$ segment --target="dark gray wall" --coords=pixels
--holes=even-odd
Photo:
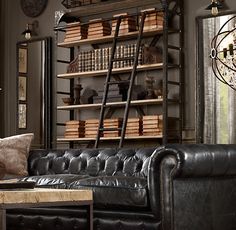
[[[35,19],[39,21],[39,37],[48,36],[54,36],[53,28],[54,26],[54,11],[65,8],[59,3],[62,1],[50,0],[48,2],[48,6],[42,15],[34,19],[25,16],[20,7],[20,1],[10,0],[2,0],[5,4],[5,57],[5,73],[4,75],[6,92],[5,95],[5,108],[4,112],[5,118],[5,136],[13,134],[16,132],[16,68],[16,43],[23,39],[21,34],[25,27],[26,23],[32,23]],[[197,16],[210,14],[203,9],[212,1],[208,0],[185,0],[185,90],[185,114],[184,127],[186,131],[184,136],[188,138],[195,138],[196,97],[195,86],[196,78],[196,24],[195,20]],[[236,9],[236,0],[226,0],[232,11]]]
[[[24,40],[24,38],[21,34],[25,29],[27,23],[31,23],[35,20],[39,21],[38,38],[43,37],[50,36],[54,37],[54,33],[53,29],[54,25],[54,14],[56,10],[60,10],[65,8],[59,3],[62,1],[49,0],[47,7],[43,13],[39,16],[35,18],[26,17],[20,7],[20,0],[2,0],[5,4],[5,54],[4,56],[6,61],[5,66],[5,71],[4,75],[5,81],[5,87],[6,91],[5,96],[5,108],[4,112],[5,118],[4,129],[5,127],[5,132],[4,136],[7,136],[15,134],[17,125],[16,122],[16,104],[17,100],[16,89],[16,43],[20,41]]]
[[[0,138],[4,136],[4,90],[3,92],[4,88],[4,60],[3,55],[0,62]],[[0,4],[0,31],[4,31],[4,2],[1,1]],[[4,33],[1,32],[0,35],[0,53],[3,54],[4,46]]]

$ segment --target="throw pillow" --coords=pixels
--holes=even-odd
[[[10,174],[16,176],[27,176],[28,174],[27,161],[31,144],[31,143],[33,139],[34,135],[33,133],[29,133],[25,134],[17,135],[1,139],[0,140],[0,162],[2,162],[5,166],[5,168],[6,174]]]

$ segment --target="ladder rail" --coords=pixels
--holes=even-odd
[[[146,17],[146,12],[142,12],[141,15],[141,19],[139,25],[139,31],[136,43],[136,47],[135,54],[133,60],[133,67],[128,82],[129,80],[129,86],[127,96],[126,104],[125,108],[122,123],[122,127],[118,129],[121,130],[121,134],[119,144],[119,148],[123,147],[123,143],[125,138],[127,123],[132,94],[133,86],[137,72],[138,61],[142,39],[145,19]],[[110,81],[112,74],[114,60],[115,61],[117,60],[114,58],[116,50],[118,36],[122,17],[118,17],[114,36],[112,45],[111,52],[106,80],[104,86],[104,92],[103,97],[100,114],[97,134],[94,148],[98,148],[99,143],[101,135],[101,133],[104,129],[103,124],[106,105],[109,88],[110,84],[111,86],[111,81]]]
[[[135,55],[132,72],[130,77],[130,81],[127,98],[124,115],[122,123],[122,127],[120,139],[119,144],[119,148],[123,147],[123,144],[125,136],[127,124],[128,117],[130,104],[132,95],[132,91],[134,82],[137,72],[138,59],[140,50],[141,43],[143,32],[144,24],[146,16],[146,12],[142,12],[141,17],[141,23],[140,23],[138,36],[136,44],[136,50]]]
[[[118,17],[115,31],[112,45],[110,58],[109,63],[108,70],[105,83],[104,86],[104,94],[102,102],[100,114],[99,121],[98,129],[94,148],[98,148],[99,143],[101,134],[101,130],[103,127],[103,123],[105,111],[105,107],[107,100],[107,99],[109,87],[108,81],[109,83],[111,78],[112,73],[114,58],[116,50],[117,39],[119,34],[119,30],[121,22],[121,17]]]

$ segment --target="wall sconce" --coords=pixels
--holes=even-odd
[[[36,31],[39,26],[39,25],[38,21],[35,21],[31,24],[26,24],[26,28],[22,33],[23,36],[24,34],[25,39],[30,40],[32,36],[36,36],[38,35]]]
[[[227,5],[225,4],[224,0],[212,0],[211,4],[206,7],[205,9],[207,10],[211,10],[211,12],[213,16],[217,16],[219,12],[219,10],[224,10],[228,9]]]

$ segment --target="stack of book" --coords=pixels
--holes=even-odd
[[[106,36],[111,34],[111,30],[110,25],[108,21],[104,21],[101,19],[93,19],[95,20],[90,20],[89,23],[88,31],[88,35],[87,37],[92,39],[95,38]]]
[[[151,11],[149,12],[151,13],[147,13],[144,24],[144,31],[158,29],[163,29],[163,20],[164,22],[163,12],[154,12],[155,9],[146,9],[148,10],[143,10],[147,12]]]
[[[85,126],[85,122],[80,120],[79,121],[77,120],[71,120],[66,122],[65,131],[65,135],[64,133],[65,138],[77,138],[84,137]]]
[[[147,116],[143,116],[143,136],[155,136],[162,135],[162,115],[151,115]]]
[[[98,119],[87,119],[89,120],[85,120],[85,137],[88,138],[95,138],[97,136],[99,121]]]
[[[162,135],[163,133],[163,115],[151,115],[149,116],[143,116],[143,136],[155,136]],[[168,117],[167,125],[167,129],[168,135],[173,136],[177,134],[177,130],[179,129],[178,124],[178,119],[174,117]]]
[[[103,123],[103,127],[105,128],[109,128],[113,129],[111,128],[117,129],[115,128],[120,128],[122,124],[122,118],[114,118],[112,119],[105,119]],[[121,132],[119,131],[121,130],[117,130],[113,131],[104,131],[103,134],[104,137],[119,137]]]
[[[126,134],[124,134],[128,137],[129,136],[141,136],[142,134],[142,119],[140,118],[128,118],[127,123],[126,130]]]
[[[66,28],[65,39],[64,37],[64,42],[74,42],[82,39],[86,39],[87,37],[87,26],[83,25],[83,26],[79,23],[81,22],[76,22],[74,23],[68,23]]]
[[[137,27],[135,17],[131,16],[130,16],[126,13],[122,13],[124,14],[114,15],[113,16],[114,18],[118,18],[120,16],[125,17],[121,19],[121,22],[119,30],[119,35],[123,35],[128,33],[130,32],[137,31]],[[117,23],[117,19],[113,19],[112,22],[112,36],[113,34],[114,36]]]

